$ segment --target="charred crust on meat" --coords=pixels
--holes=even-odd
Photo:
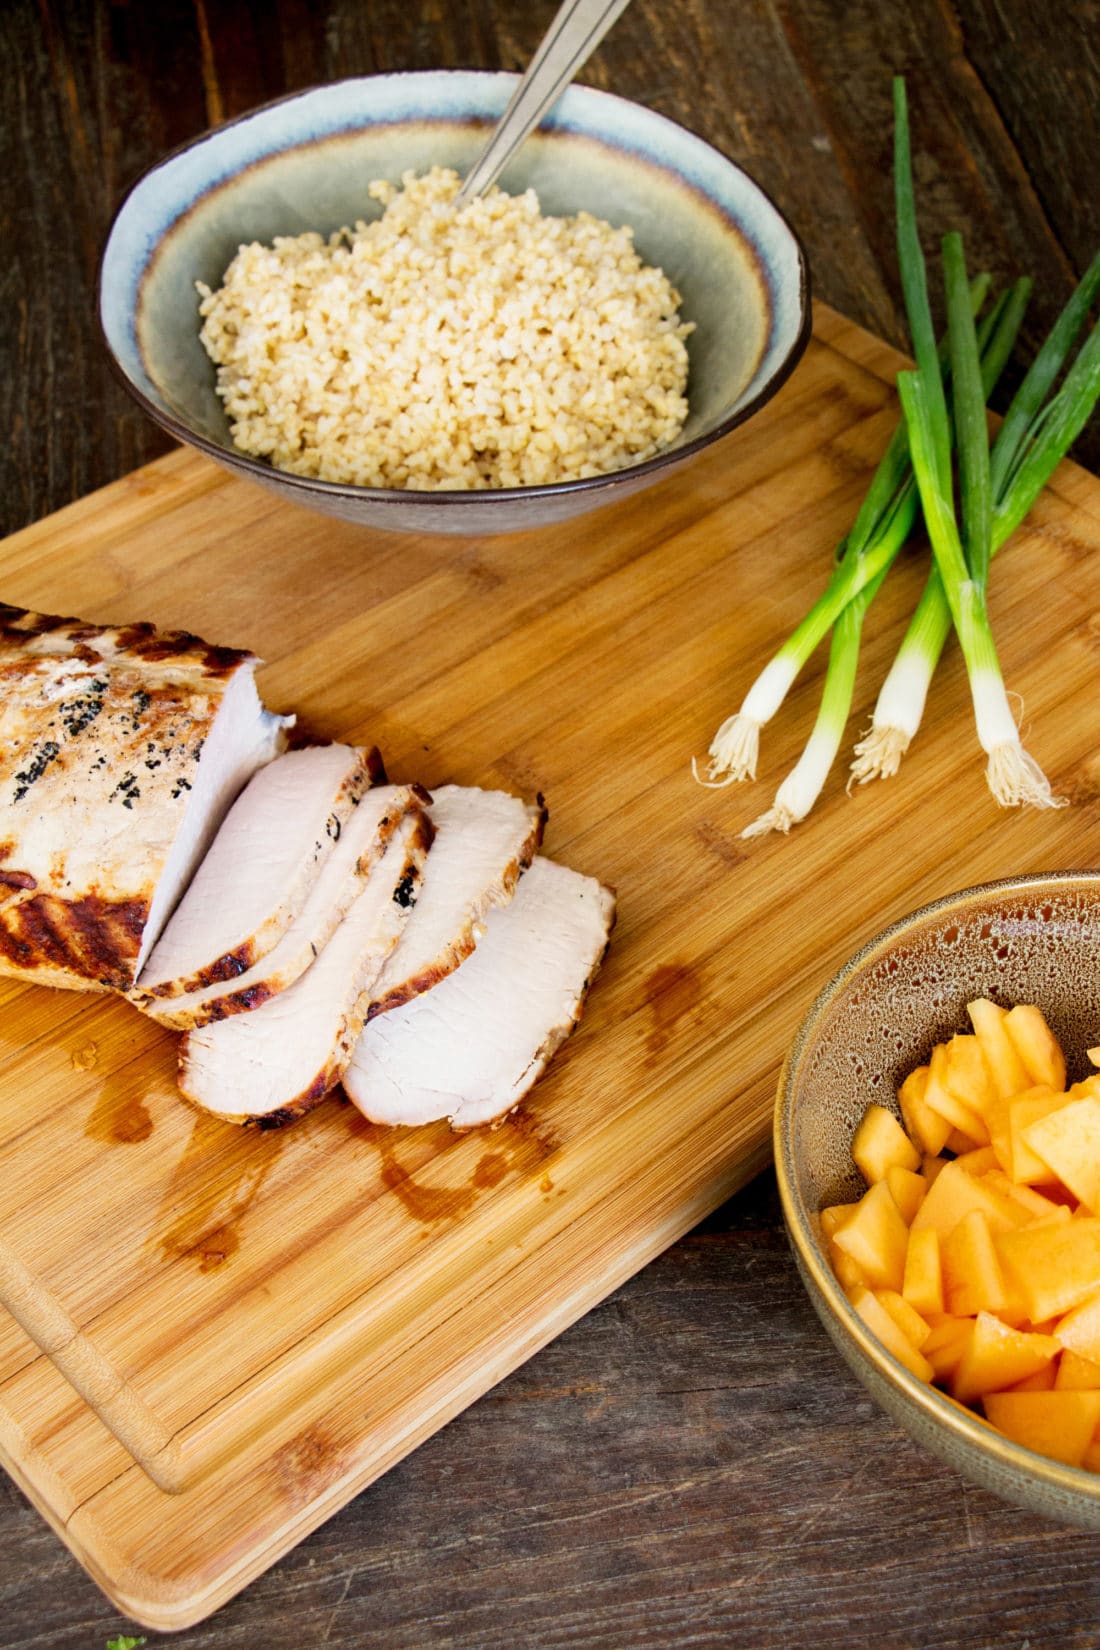
[[[30,873],[17,870],[10,870],[0,869],[0,884],[16,889],[33,890],[38,886],[37,879]]]
[[[411,784],[410,789],[414,797],[424,806],[431,806],[433,799],[430,792],[419,782]]]
[[[394,903],[403,908],[411,908],[416,902],[419,873],[416,868],[411,868],[405,872],[397,885],[392,896]]]
[[[192,787],[186,778],[180,777],[177,781],[170,795],[173,800],[177,799],[183,791],[190,791]]]
[[[60,755],[60,747],[54,740],[47,740],[40,745],[35,755],[24,770],[17,772],[14,776],[17,782],[12,798],[13,804],[22,801],[30,789],[42,776],[50,765]]]
[[[341,834],[341,823],[339,819],[335,814],[331,814],[326,822],[326,835],[334,842],[338,842]]]
[[[131,810],[135,801],[140,800],[141,792],[135,775],[131,771],[123,775],[107,798],[108,803],[120,799],[124,808]]]

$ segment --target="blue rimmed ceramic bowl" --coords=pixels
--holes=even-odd
[[[751,178],[711,147],[663,116],[609,94],[573,85],[503,173],[500,186],[514,193],[534,186],[546,214],[594,213],[615,225],[630,224],[645,262],[661,266],[682,295],[681,315],[696,325],[689,342],[689,419],[676,443],[655,457],[607,475],[528,488],[427,492],[353,487],[284,473],[235,449],[199,333],[197,280],[216,288],[241,243],[316,230],[326,234],[381,210],[367,195],[368,182],[440,164],[465,172],[509,99],[516,76],[468,71],[431,71],[352,79],[284,98],[200,137],[150,170],[126,196],[109,234],[100,269],[99,316],[106,343],[123,381],[149,415],[180,440],[291,500],[356,523],[385,529],[468,534],[520,530],[575,516],[647,486],[744,422],[772,397],[796,365],[809,336],[809,282],[802,247],[780,212]]]

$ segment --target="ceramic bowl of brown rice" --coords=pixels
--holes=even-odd
[[[145,410],[174,436],[291,500],[362,525],[390,530],[468,534],[522,530],[579,515],[654,483],[753,416],[792,372],[809,336],[809,298],[806,262],[795,234],[759,186],[710,146],[652,111],[592,89],[572,86],[487,195],[460,207],[456,190],[516,83],[512,75],[442,70],[345,81],[289,97],[205,134],[146,173],[120,206],[100,269],[99,321],[116,369]]]

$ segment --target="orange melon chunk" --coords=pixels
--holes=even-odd
[[[1016,1285],[1027,1316],[1034,1325],[1066,1313],[1100,1291],[1100,1219],[1053,1218],[1014,1230],[1001,1230],[996,1237],[997,1250],[1010,1282]],[[920,1213],[931,1199],[930,1193]]]
[[[1040,1009],[1033,1005],[1022,1004],[1014,1007],[1005,1014],[1004,1026],[1033,1085],[1045,1085],[1056,1091],[1064,1090],[1066,1081],[1066,1069],[1063,1051],[1050,1029]]]
[[[1034,1086],[1018,1053],[1006,1026],[1007,1015],[1003,1009],[986,999],[978,999],[967,1005],[970,1018],[980,1045],[995,1093],[1005,1099]]]
[[[870,1187],[855,1211],[834,1235],[833,1243],[857,1263],[871,1287],[900,1290],[903,1279],[905,1255],[908,1243],[908,1228],[885,1181],[880,1181]]]
[[[1064,1347],[1084,1358],[1100,1363],[1100,1292],[1077,1306],[1058,1320],[1056,1332]]]
[[[923,1355],[932,1366],[936,1379],[940,1381],[949,1381],[963,1356],[973,1333],[975,1320],[971,1318],[958,1318],[947,1316],[934,1325],[921,1350]]]
[[[939,1234],[933,1229],[929,1228],[918,1232],[910,1232],[903,1277],[902,1296],[916,1311],[929,1318],[945,1312]]]
[[[1008,1106],[1009,1140],[1009,1161],[1006,1167],[1011,1179],[1018,1184],[1031,1184],[1050,1181],[1052,1176],[1051,1168],[1028,1145],[1024,1132],[1031,1124],[1064,1107],[1068,1102],[1067,1096],[1044,1087],[1036,1087],[1013,1099]]]
[[[1006,1390],[1015,1391],[1046,1391],[1053,1390],[1057,1384],[1057,1363],[1053,1361],[1030,1376],[1016,1383]]]
[[[919,1379],[931,1383],[933,1376],[932,1366],[912,1344],[874,1293],[865,1290],[852,1298],[853,1308],[882,1345]]]
[[[1064,1391],[989,1393],[984,1404],[987,1419],[1011,1440],[1039,1453],[1073,1466],[1081,1466],[1100,1419],[1100,1391]]]
[[[920,1165],[920,1154],[892,1112],[874,1102],[867,1109],[854,1135],[852,1145],[852,1157],[869,1185],[885,1179],[889,1169],[895,1166],[915,1171]]]
[[[821,1210],[820,1218],[822,1232],[826,1239],[832,1238],[837,1230],[855,1211],[858,1207],[858,1201],[830,1206]]]
[[[958,1034],[948,1041],[944,1080],[949,1093],[971,1110],[984,1117],[992,1103],[998,1098],[979,1039],[974,1035]]]
[[[1068,1348],[1063,1351],[1059,1360],[1055,1385],[1056,1389],[1083,1390],[1100,1390],[1100,1364],[1082,1356]]]
[[[907,1224],[911,1223],[927,1192],[927,1183],[923,1176],[908,1169],[896,1165],[889,1168],[886,1175],[886,1181],[902,1215]]]
[[[1008,1312],[1013,1302],[994,1245],[993,1234],[988,1217],[983,1210],[974,1208],[942,1240],[941,1250],[944,1296],[948,1312],[954,1316],[972,1316],[979,1313]],[[1018,1306],[1013,1316],[1021,1315]]]
[[[960,1154],[955,1160],[958,1165],[972,1175],[985,1175],[991,1170],[999,1169],[999,1160],[992,1146],[977,1147]]]
[[[907,1133],[923,1154],[935,1158],[942,1151],[952,1127],[945,1118],[928,1106],[924,1098],[929,1070],[927,1065],[917,1067],[904,1081],[898,1091],[898,1100],[903,1122]]]
[[[1059,1342],[1053,1337],[1028,1333],[1009,1327],[988,1312],[982,1311],[977,1314],[973,1333],[951,1379],[953,1393],[961,1402],[971,1403],[984,1394],[1000,1391],[1037,1374],[1052,1363],[1059,1350]]]
[[[919,1351],[929,1337],[930,1327],[920,1313],[898,1293],[888,1290],[874,1291],[876,1297],[912,1345]]]
[[[986,1215],[994,1229],[1010,1229],[1024,1223],[1028,1218],[1026,1212],[1010,1198],[988,1186],[987,1182],[967,1173],[956,1161],[947,1163],[937,1176],[912,1222],[912,1230],[934,1228],[944,1237],[972,1210],[979,1209]]]
[[[1023,1128],[1022,1134],[1025,1144],[1092,1214],[1100,1211],[1100,1099],[1090,1096],[1067,1103]]]
[[[976,1111],[952,1094],[946,1085],[948,1054],[946,1044],[940,1044],[933,1050],[924,1092],[924,1103],[947,1121],[951,1129],[957,1129],[971,1145],[989,1145],[989,1129]],[[950,1143],[950,1133],[946,1139]]]

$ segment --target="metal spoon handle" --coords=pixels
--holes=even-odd
[[[630,0],[564,0],[487,144],[458,191],[457,202],[462,205],[489,188],[533,128],[539,123],[623,11]]]

